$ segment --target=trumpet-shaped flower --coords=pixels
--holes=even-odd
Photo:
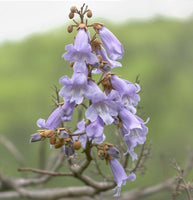
[[[127,146],[127,152],[125,154],[129,153],[131,156],[133,161],[137,159],[137,155],[134,151],[134,148],[138,145],[143,145],[146,140],[146,135],[148,132],[148,128],[144,125],[148,122],[145,122],[140,118],[137,116],[136,117],[140,123],[141,124],[141,128],[134,128],[129,130],[124,126],[121,127],[121,132],[124,140]]]
[[[69,101],[70,103],[74,102],[77,104],[81,104],[84,98],[84,95],[87,89],[87,75],[85,75],[85,73],[78,72],[74,72],[74,73],[71,79],[70,80],[67,76],[63,76],[60,80],[60,84],[66,85],[60,90],[59,95],[62,96],[64,99],[64,101]]]
[[[45,128],[45,129],[49,129],[53,130],[58,127],[59,124],[63,121],[71,121],[74,108],[75,104],[73,103],[67,102],[62,106],[60,106],[53,111],[49,117],[47,121],[45,121],[45,119],[40,118],[37,122],[38,127]]]
[[[111,78],[111,82],[114,89],[119,92],[123,105],[127,108],[133,113],[135,114],[136,113],[136,109],[135,107],[138,103],[139,100],[140,102],[140,96],[137,94],[140,90],[140,88],[138,84],[133,84],[130,82],[120,78],[118,76],[114,75],[112,75]]]
[[[103,131],[104,131],[104,125],[103,121],[99,116],[95,121],[91,122],[86,128],[86,133],[89,139],[92,139],[95,143],[99,143],[99,144],[103,142],[105,138]]]
[[[110,58],[113,60],[121,59],[124,53],[123,47],[119,40],[117,39],[113,33],[106,28],[107,27],[102,26],[101,30],[100,28],[99,31],[99,35],[104,46]]]
[[[88,63],[93,64],[97,63],[98,61],[97,57],[90,51],[92,51],[91,46],[89,43],[89,35],[85,29],[79,29],[75,39],[75,41],[74,45],[72,44],[67,45],[65,48],[68,52],[64,53],[62,57],[64,57],[65,60],[73,62],[79,61],[77,62],[83,62],[87,61]]]
[[[116,197],[120,196],[121,186],[126,184],[126,181],[131,180],[129,181],[134,181],[136,179],[136,175],[133,173],[131,173],[128,177],[127,174],[126,175],[125,171],[120,163],[114,158],[113,157],[110,161],[110,167],[114,177],[117,185],[114,189],[115,190],[117,190],[117,193],[113,196]]]
[[[90,95],[88,95],[92,102],[91,106],[87,109],[86,113],[85,113],[87,118],[92,122],[95,121],[100,115],[100,117],[106,125],[113,123],[114,119],[113,117],[118,115],[118,112],[120,105],[118,101],[119,97],[118,93],[114,90],[113,90],[106,96],[95,83],[91,81],[90,83],[89,81],[89,90],[93,91],[94,92]]]

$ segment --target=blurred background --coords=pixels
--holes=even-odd
[[[52,96],[54,92],[51,88],[54,84],[61,88],[58,82],[59,78],[66,74],[71,76],[72,72],[68,62],[65,62],[61,56],[65,51],[65,46],[73,41],[74,32],[68,35],[66,28],[70,22],[68,16],[70,7],[74,5],[79,7],[85,2],[93,12],[93,17],[91,21],[101,21],[117,36],[124,46],[125,54],[121,62],[124,67],[113,70],[125,79],[135,82],[136,76],[140,76],[140,84],[142,88],[140,105],[143,109],[143,120],[150,116],[148,139],[153,144],[150,158],[146,164],[147,169],[145,175],[138,175],[136,181],[128,184],[122,189],[127,191],[131,188],[155,185],[176,174],[175,170],[170,166],[170,160],[174,158],[183,166],[187,159],[188,150],[193,148],[193,20],[193,0],[158,0],[88,1],[62,1],[25,1],[0,2],[0,133],[14,143],[23,156],[24,167],[40,167],[39,156],[42,150],[42,145],[46,145],[46,158],[53,150],[49,149],[49,143],[29,144],[30,135],[36,132],[37,128],[36,123],[37,119],[48,117],[53,108]],[[20,176],[16,169],[21,166],[2,143],[0,147],[0,173],[12,176]],[[171,199],[171,192],[166,191],[144,199],[155,200]],[[67,186],[70,182],[59,178],[55,178],[51,186]],[[110,139],[113,133],[107,133]],[[179,199],[185,199],[183,193]],[[70,183],[73,185],[73,179]]]

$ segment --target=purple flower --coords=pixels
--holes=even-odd
[[[112,68],[120,67],[123,65],[121,63],[113,60],[109,59],[104,48],[101,46],[101,50],[100,50],[96,48],[95,52],[97,56],[98,55],[101,55],[102,56],[102,60],[105,61],[107,61],[109,64],[111,69]],[[97,73],[102,72],[96,69],[94,73]]]
[[[131,180],[129,181],[134,181],[136,179],[136,175],[133,173],[131,173],[128,177],[127,174],[126,175],[125,171],[120,163],[114,158],[110,160],[110,167],[114,177],[117,184],[117,185],[114,189],[114,190],[117,189],[117,193],[113,196],[116,197],[120,196],[121,186],[126,184],[126,181]]]
[[[41,140],[42,138],[42,136],[40,136],[40,133],[36,133],[31,135],[30,144],[32,142],[36,142]]]
[[[148,132],[148,128],[144,125],[148,122],[145,122],[140,118],[137,116],[136,117],[140,123],[141,124],[141,128],[135,128],[128,131],[125,127],[121,127],[121,132],[125,142],[128,148],[126,153],[125,154],[129,153],[131,156],[133,161],[137,159],[137,155],[134,151],[134,148],[138,145],[143,145],[146,140],[146,135]]]
[[[127,131],[128,129],[128,133],[131,129],[139,128],[140,130],[142,127],[141,128],[141,123],[137,117],[137,116],[131,113],[130,111],[123,107],[120,111],[119,114],[120,120],[121,118],[122,125]]]
[[[70,147],[62,146],[63,151],[64,151],[66,156],[68,157],[74,155],[75,151],[73,147],[74,146]]]
[[[119,40],[116,38],[114,34],[105,27],[104,26],[100,29],[99,30],[99,35],[104,46],[110,58],[113,60],[121,59],[124,53],[123,47]]]
[[[118,149],[112,146],[108,146],[107,153],[113,157],[116,158],[120,158],[121,157],[120,153]]]
[[[104,125],[103,121],[99,116],[95,121],[91,122],[86,128],[86,133],[89,139],[92,139],[95,143],[99,143],[99,144],[103,142],[105,138],[103,131],[104,131]]]
[[[85,148],[87,139],[87,137],[94,142],[99,144],[103,142],[105,138],[103,131],[104,131],[104,124],[101,118],[99,116],[95,121],[90,123],[87,127],[85,127],[85,123],[84,120],[83,120],[77,124],[77,128],[79,128],[73,133],[82,133],[86,132],[86,134],[82,135],[80,135],[79,140],[82,144],[83,148]],[[73,140],[75,140],[79,137],[74,135]]]
[[[74,72],[74,73],[71,79],[70,80],[67,76],[63,76],[60,80],[60,84],[66,85],[60,90],[59,95],[62,96],[64,99],[64,101],[69,101],[70,103],[74,102],[77,104],[81,104],[84,98],[84,95],[87,89],[87,75],[83,74],[85,73]]]
[[[89,34],[84,30],[86,29],[79,29],[75,39],[75,42],[73,46],[73,44],[67,45],[65,49],[69,52],[64,53],[62,57],[64,57],[65,60],[73,62],[77,62],[75,61],[82,62],[87,61],[88,63],[93,64],[97,63],[98,61],[97,57],[92,53],[91,52],[91,46],[89,43]]]
[[[128,81],[122,79],[117,76],[113,75],[111,77],[111,82],[115,90],[118,91],[121,97],[122,102],[124,106],[128,108],[131,112],[135,114],[136,113],[136,109],[135,107],[138,103],[139,100],[140,102],[140,96],[137,94],[140,90],[140,88],[138,84],[133,84]]]
[[[90,107],[87,110],[85,114],[86,114],[86,118],[88,118],[91,122],[95,121],[100,115],[100,117],[106,125],[113,123],[114,119],[113,117],[118,115],[118,111],[120,106],[119,102],[117,100],[119,97],[118,93],[114,90],[111,91],[107,97],[94,82],[90,81],[89,84],[89,91],[93,91],[93,93],[89,92],[89,94],[87,94],[88,98],[91,99],[92,103]]]
[[[63,121],[71,121],[74,108],[75,104],[73,103],[66,102],[63,106],[60,106],[53,111],[46,122],[45,119],[41,119],[41,117],[37,122],[37,126],[43,128],[53,130],[58,127],[59,124]]]

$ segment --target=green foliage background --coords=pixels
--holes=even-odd
[[[161,182],[167,178],[176,174],[170,165],[170,159],[175,158],[183,166],[187,156],[187,146],[193,147],[193,102],[193,20],[181,21],[162,19],[156,19],[148,22],[131,22],[120,25],[116,25],[106,22],[106,26],[117,36],[124,46],[125,54],[121,62],[124,67],[113,70],[124,78],[134,82],[137,75],[140,74],[140,84],[142,88],[140,105],[143,106],[143,120],[150,116],[148,140],[152,141],[153,145],[151,157],[146,164],[147,170],[144,176],[138,175],[137,180],[133,183],[128,183],[123,189],[127,190],[131,188],[153,185]],[[47,118],[53,109],[51,98],[53,92],[51,87],[54,83],[59,86],[58,82],[59,78],[66,74],[71,76],[72,70],[67,62],[60,56],[65,52],[64,47],[71,42],[75,32],[68,34],[65,27],[38,35],[34,35],[22,41],[11,43],[7,42],[0,46],[0,134],[4,135],[12,141],[23,155],[25,160],[25,167],[38,167],[40,150],[41,144],[29,144],[29,139],[31,134],[35,133],[37,129],[36,122],[38,118]],[[2,144],[0,146],[0,172],[12,176],[19,176],[17,169],[19,166],[13,157]],[[61,187],[69,185],[69,181],[65,178],[55,178],[51,186],[56,186],[59,182]],[[170,199],[171,195],[169,192],[163,192],[156,196],[144,199]],[[54,151],[49,149],[49,145],[47,142],[47,155]],[[107,133],[109,138],[114,135],[111,131]],[[70,183],[74,184],[74,178]]]

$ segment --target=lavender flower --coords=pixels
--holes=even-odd
[[[60,90],[59,95],[62,96],[64,99],[64,101],[69,101],[70,103],[74,102],[77,104],[81,104],[84,98],[84,95],[87,89],[87,75],[83,74],[85,73],[78,72],[74,72],[74,73],[71,80],[67,76],[63,76],[60,80],[60,84],[66,85]]]
[[[117,184],[117,186],[113,189],[118,191],[117,192],[114,196],[115,197],[116,197],[120,196],[121,186],[126,184],[126,181],[131,180],[129,181],[134,181],[136,179],[136,175],[133,173],[131,173],[128,177],[127,174],[126,175],[125,171],[120,163],[114,158],[113,157],[110,161],[110,167],[114,177]]]
[[[113,116],[117,116],[118,114],[119,106],[120,106],[117,100],[119,97],[118,93],[114,90],[111,91],[107,97],[94,82],[90,81],[89,83],[89,87],[88,91],[93,91],[93,93],[89,92],[89,94],[87,94],[88,98],[92,100],[92,102],[91,106],[87,109],[86,114],[85,112],[87,118],[92,122],[95,121],[100,115],[100,117],[106,125],[112,124],[114,120]]]
[[[102,26],[101,30],[100,28],[99,31],[99,35],[104,46],[107,51],[108,54],[111,59],[114,60],[121,59],[124,53],[123,47],[119,40],[117,39],[113,33],[106,28],[107,27]]]
[[[109,64],[111,68],[121,67],[123,65],[121,63],[113,60],[109,59],[104,48],[101,46],[101,49],[97,49],[96,47],[95,51],[96,55],[98,55],[102,56],[102,59],[103,61],[107,61]]]
[[[45,121],[45,119],[40,118],[37,122],[37,126],[43,128],[53,130],[58,127],[59,124],[63,121],[71,121],[74,108],[75,104],[73,103],[66,102],[63,106],[60,106],[53,111],[49,117],[47,121]]]
[[[139,100],[140,102],[140,96],[137,94],[140,90],[140,88],[138,84],[133,84],[128,81],[122,79],[114,75],[112,75],[111,78],[111,82],[113,86],[114,89],[119,92],[123,105],[128,108],[131,112],[135,114],[136,113],[136,109],[135,107],[138,103]]]
[[[141,128],[141,123],[137,117],[128,110],[126,108],[122,107],[122,108],[119,112],[119,116],[122,122],[122,126],[129,132],[131,129],[135,129],[137,128],[141,129],[142,127]]]
[[[104,125],[103,121],[99,116],[95,121],[91,122],[86,128],[86,133],[89,139],[92,139],[94,142],[99,144],[103,142],[105,138],[103,131],[104,131]]]
[[[93,64],[97,63],[98,61],[97,57],[92,53],[91,52],[91,47],[89,43],[89,39],[90,41],[88,34],[85,30],[86,29],[79,29],[75,39],[75,42],[73,46],[73,44],[67,45],[65,49],[69,52],[64,53],[62,57],[64,57],[65,60],[73,62],[77,62],[75,61],[82,62],[87,61],[88,63]]]
[[[121,127],[121,132],[125,142],[128,148],[126,153],[125,154],[129,153],[131,156],[133,161],[137,159],[138,156],[137,155],[134,151],[134,148],[138,145],[143,145],[146,140],[146,134],[148,133],[148,129],[145,125],[148,121],[148,120],[145,122],[140,118],[137,116],[136,117],[140,123],[141,124],[141,128],[135,128],[128,131],[129,130],[124,127],[125,126]]]
[[[87,139],[87,137],[94,142],[99,144],[103,142],[105,138],[103,131],[104,129],[104,124],[101,118],[99,116],[95,121],[90,123],[87,127],[85,127],[85,123],[84,120],[83,120],[77,124],[77,128],[79,128],[73,133],[82,133],[86,132],[86,134],[82,135],[80,135],[79,140],[82,144],[83,148],[85,148]],[[76,140],[78,136],[73,137],[74,142]]]

